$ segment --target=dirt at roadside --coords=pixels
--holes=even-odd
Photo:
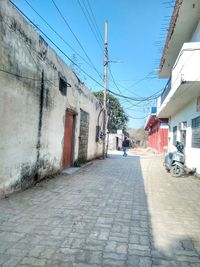
[[[159,153],[155,150],[151,148],[147,148],[135,147],[137,148],[129,149],[129,154],[133,155],[144,156],[160,156],[164,155],[163,153]]]

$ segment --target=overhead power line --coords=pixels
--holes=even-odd
[[[80,55],[66,40],[51,26],[38,12],[27,0],[24,0],[35,13],[39,16],[52,31],[67,45],[73,52],[77,55],[88,65],[93,68],[93,66]]]
[[[104,41],[104,40],[102,36],[101,32],[96,21],[96,18],[95,17],[91,6],[89,0],[86,0],[87,3],[91,14],[92,19],[94,22],[95,27],[99,35],[101,40],[102,40],[103,43]]]
[[[16,9],[32,24],[38,31],[42,33],[43,36],[53,44],[56,48],[59,51],[71,62],[82,72],[88,77],[92,80],[102,88],[104,86],[93,77],[89,74],[83,69],[66,54],[54,41],[37,26],[25,13],[12,2],[12,0],[9,0]],[[140,98],[135,98],[127,96],[122,94],[118,94],[114,92],[111,90],[106,90],[112,94],[121,98],[128,99],[139,103],[142,102],[155,99],[158,97],[158,93],[162,91],[162,90],[159,91],[148,97]],[[23,77],[23,78],[34,79],[34,78],[27,77]]]
[[[67,59],[71,62],[81,71],[87,76],[101,87],[103,87],[103,85],[94,78],[84,70],[75,62],[57,45],[55,43],[51,38],[46,35],[48,34],[46,34],[31,20],[28,16],[24,14],[24,12],[15,5],[12,1],[13,0],[9,0],[13,5],[27,20],[39,31],[59,50]]]
[[[54,0],[51,0],[53,4],[57,10],[61,17],[65,23],[65,24],[72,34],[83,51],[85,55],[92,65],[94,69],[100,78],[102,79],[103,75],[97,70],[94,64],[88,55],[83,46],[76,35],[75,34],[69,24],[64,16],[58,6],[55,2]]]
[[[129,99],[137,102],[141,102],[155,99],[159,97],[161,92],[163,91],[163,89],[158,91],[152,95],[148,97],[135,98],[123,95],[116,93],[111,90],[108,89],[107,91],[119,97]]]
[[[103,43],[100,42],[98,38],[99,38],[98,33],[97,34],[96,29],[93,23],[92,21],[91,23],[91,17],[86,6],[85,5],[83,1],[81,5],[81,3],[80,0],[77,0],[79,5],[86,20],[89,26],[89,27],[91,30],[99,46],[101,51],[103,51]],[[86,10],[86,12],[84,11]],[[87,14],[85,13],[87,12]],[[85,7],[85,10],[84,9]]]

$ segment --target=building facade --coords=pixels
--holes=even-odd
[[[177,0],[175,6],[171,20],[168,34],[160,65],[159,78],[169,78],[168,82],[158,102],[158,110],[157,114],[160,119],[164,117],[169,119],[169,150],[171,151],[175,150],[175,145],[176,141],[180,141],[184,143],[185,147],[186,162],[186,166],[191,169],[195,168],[198,174],[200,171],[200,91],[200,11],[200,1],[198,0],[189,1],[185,0]]]
[[[168,147],[168,119],[162,118],[159,119],[156,114],[157,110],[156,107],[153,107],[145,125],[145,131],[149,132],[148,133],[148,147],[149,147],[160,153],[166,152]]]
[[[102,124],[102,109],[98,101],[91,92],[79,79],[76,75],[64,62],[48,44],[12,5],[8,0],[2,0],[0,6],[0,116],[0,193],[25,188],[31,184],[36,182],[45,176],[59,172],[64,168],[71,166],[76,162],[82,162],[96,158],[102,154],[102,145],[96,137],[96,131]]]

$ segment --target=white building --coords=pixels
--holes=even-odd
[[[186,164],[187,168],[196,168],[198,174],[200,171],[200,0],[176,0],[174,11],[171,20],[168,34],[160,65],[159,78],[170,78],[158,102],[158,117],[161,118],[165,117],[169,119],[169,150],[176,150],[174,145],[176,141],[181,141],[185,144]]]

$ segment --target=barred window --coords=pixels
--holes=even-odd
[[[173,127],[173,145],[176,145],[177,137],[177,126]]]
[[[64,78],[60,77],[59,80],[59,89],[62,95],[65,96],[66,96],[67,90],[67,83]]]
[[[200,148],[200,116],[197,117],[193,119],[192,120],[192,147],[195,148]]]

